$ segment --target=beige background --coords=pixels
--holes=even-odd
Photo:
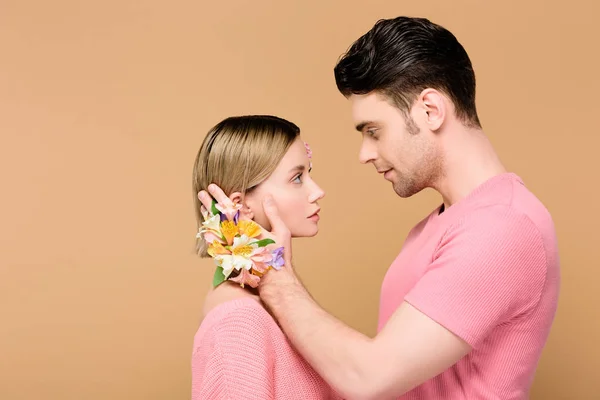
[[[191,341],[197,327],[200,306],[212,272],[211,262],[198,260],[193,253],[195,226],[190,192],[192,161],[206,131],[220,119],[231,114],[266,113],[278,114],[299,124],[315,155],[314,177],[328,193],[323,202],[321,233],[314,239],[297,241],[295,251],[299,271],[312,293],[326,309],[363,333],[375,334],[379,287],[386,268],[396,255],[409,228],[441,200],[431,191],[404,201],[396,197],[388,183],[357,161],[359,135],[353,131],[348,104],[335,88],[332,69],[339,55],[378,19],[403,14],[425,16],[448,27],[458,36],[472,57],[478,80],[478,106],[485,129],[505,161],[549,207],[557,225],[562,261],[563,283],[558,316],[533,386],[532,399],[598,399],[600,266],[597,255],[599,140],[597,117],[599,104],[598,7],[591,1],[435,1],[425,2],[355,1],[268,2],[260,1],[33,1],[0,0],[0,398],[4,400],[31,399],[189,399]],[[364,250],[347,242],[366,228],[378,234],[364,238]]]

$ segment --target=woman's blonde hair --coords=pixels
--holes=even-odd
[[[202,190],[206,190],[209,184],[213,183],[218,185],[228,196],[237,191],[241,193],[242,197],[270,176],[301,131],[294,123],[278,117],[266,115],[228,117],[212,128],[204,139],[196,158],[193,169],[193,196],[198,228],[202,226],[203,219],[198,193]],[[202,257],[208,257],[206,242],[200,237],[196,244],[198,254]]]

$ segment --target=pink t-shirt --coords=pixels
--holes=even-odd
[[[336,394],[295,350],[291,346],[284,334],[271,316],[257,301],[251,298],[240,298],[221,304],[210,311],[203,321],[195,336],[192,359],[192,400],[269,400],[273,399],[300,400],[341,399]]]
[[[526,399],[557,308],[560,281],[559,260],[554,224],[548,211],[515,174],[507,173],[489,179],[465,198],[442,212],[439,207],[411,230],[400,253],[390,267],[383,281],[380,302],[379,331],[404,300],[470,344],[474,350],[448,370],[404,395],[400,399]]]

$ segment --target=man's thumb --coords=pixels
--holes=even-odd
[[[272,231],[276,231],[274,230],[280,231],[282,227],[283,222],[281,220],[279,216],[278,210],[271,195],[267,195],[263,200],[263,208],[268,219],[270,223]]]

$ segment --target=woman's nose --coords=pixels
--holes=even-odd
[[[317,184],[313,182],[314,184],[314,188],[309,197],[309,202],[313,203],[321,199],[325,196],[325,194],[324,190],[320,188]]]

